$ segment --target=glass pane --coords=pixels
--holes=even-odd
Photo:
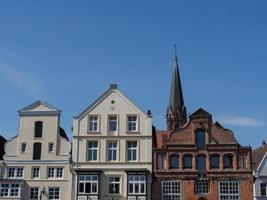
[[[196,134],[196,140],[197,148],[200,149],[204,149],[205,147],[205,133],[202,131],[198,131]]]

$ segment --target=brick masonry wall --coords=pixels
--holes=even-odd
[[[209,189],[209,194],[205,195],[201,195],[195,194],[195,180],[183,180],[182,193],[183,191],[183,200],[200,200],[204,199],[209,200],[218,200],[219,198],[218,184],[218,180],[213,180],[209,181],[210,191]],[[243,200],[252,200],[253,198],[253,179],[249,178],[248,179],[244,179],[240,180],[240,199]],[[161,182],[157,180],[153,182],[152,189],[152,199],[155,200],[160,200],[161,196]]]

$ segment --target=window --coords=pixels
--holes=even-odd
[[[239,182],[233,181],[221,181],[223,182],[219,182],[219,200],[238,200],[240,199],[239,188]]]
[[[88,161],[96,161],[97,159],[98,143],[99,142],[88,142]]]
[[[161,153],[160,152],[157,156],[157,169],[165,169],[165,161],[166,155]]]
[[[179,159],[178,155],[172,155],[170,161],[171,161],[170,165],[171,163],[170,167],[171,165],[171,169],[178,169],[179,167]]]
[[[43,126],[43,122],[41,121],[36,121],[35,124],[35,133],[34,137],[37,138],[41,138],[42,136]]]
[[[135,115],[130,115],[132,116],[128,116],[128,131],[131,132],[136,132],[137,130],[137,116]]]
[[[119,194],[120,192],[120,177],[109,177],[109,193],[112,194]]]
[[[34,179],[39,178],[39,176],[40,168],[38,167],[33,167],[32,170],[32,178]]]
[[[267,197],[267,184],[265,183],[261,183],[260,186],[261,196],[263,197]]]
[[[60,188],[58,187],[53,187],[49,188],[48,194],[49,200],[55,200],[60,199]]]
[[[33,148],[33,160],[40,160],[41,158],[41,148],[42,144],[40,143],[34,143]]]
[[[56,178],[62,178],[63,176],[63,168],[57,168],[56,171]]]
[[[162,200],[182,200],[181,183],[182,182],[176,181],[162,181],[161,186]]]
[[[30,189],[30,200],[38,200],[39,196],[39,188],[37,187],[33,187],[31,188]]]
[[[108,128],[109,132],[109,133],[114,134],[118,133],[117,132],[118,126],[117,120],[117,116],[109,116],[108,121],[109,127],[108,125],[109,129]]]
[[[98,132],[99,131],[99,127],[98,129],[99,125],[99,120],[97,119],[99,119],[97,115],[93,115],[95,116],[89,116],[89,131],[92,132]]]
[[[20,185],[18,184],[11,184],[10,192],[10,196],[12,197],[16,197],[20,196]]]
[[[206,159],[205,155],[198,155],[197,158],[197,169],[200,174],[202,174],[206,172]]]
[[[116,161],[117,159],[117,142],[115,141],[111,141],[109,142],[108,143],[108,161]]]
[[[59,168],[48,168],[48,178],[55,178],[53,179],[63,178],[63,168],[61,167],[57,167]]]
[[[48,149],[49,153],[54,152],[54,143],[50,142],[49,144],[48,142]]]
[[[188,154],[186,154],[185,156],[184,154],[183,161],[183,165],[184,169],[192,169],[192,155]]]
[[[16,183],[12,183],[14,184],[0,184],[0,197],[12,197],[12,198],[16,197],[20,197],[21,195],[21,188],[20,184]]]
[[[233,168],[233,156],[229,154],[225,155],[224,156],[224,167],[225,169],[229,168]]]
[[[219,163],[220,156],[216,154],[212,155],[210,157],[210,168],[213,169],[219,169],[219,165],[220,161]]]
[[[136,161],[137,159],[137,142],[127,142],[127,160],[130,161]]]
[[[23,168],[8,168],[8,178],[23,178]]]
[[[196,134],[196,144],[198,149],[204,149],[205,147],[205,132],[203,131],[197,131]]]
[[[98,175],[80,175],[79,178],[79,193],[86,194],[98,194]]]
[[[130,195],[136,195],[145,194],[146,192],[146,176],[144,175],[129,175],[128,178],[128,191]]]
[[[21,153],[26,153],[26,143],[21,143]]]
[[[209,182],[205,181],[196,181],[195,184],[195,193],[198,194],[208,194],[209,192]]]

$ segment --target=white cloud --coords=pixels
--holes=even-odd
[[[40,84],[33,78],[28,75],[24,72],[13,67],[3,64],[0,63],[0,75],[3,75],[15,85],[20,88],[27,92],[30,96],[32,96],[36,98],[39,98],[44,95],[44,92]]]
[[[263,127],[265,124],[260,120],[254,118],[248,117],[242,117],[226,116],[222,116],[224,117],[219,117],[219,120],[222,124],[231,125],[243,127]]]

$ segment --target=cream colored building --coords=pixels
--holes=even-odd
[[[37,101],[19,111],[19,118],[18,135],[6,142],[5,146],[4,165],[4,178],[0,182],[0,199],[17,199],[30,200],[43,199],[41,200],[54,199],[69,200],[71,195],[71,175],[69,165],[71,145],[64,131],[60,126],[60,117],[61,111],[41,101]]]
[[[151,195],[152,149],[152,117],[150,112],[145,114],[117,89],[117,85],[110,85],[110,88],[101,96],[80,114],[74,118],[73,125],[73,149],[72,153],[73,161],[73,169],[75,173],[75,182],[73,180],[74,198],[78,200],[95,199],[107,200],[124,199],[151,199]]]

